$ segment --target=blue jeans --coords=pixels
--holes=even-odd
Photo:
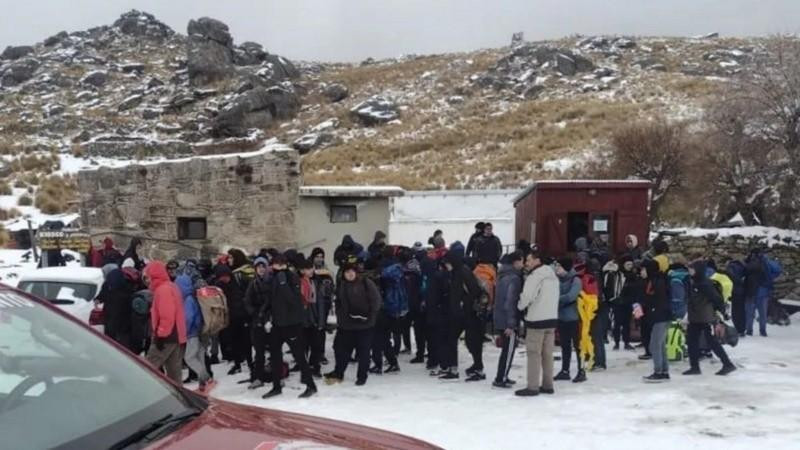
[[[653,323],[650,338],[649,349],[652,357],[654,368],[654,373],[667,374],[669,373],[668,357],[666,351],[666,338],[667,332],[670,322],[666,322]]]
[[[768,296],[760,295],[753,298],[748,298],[745,303],[746,331],[748,334],[752,334],[753,330],[753,324],[755,317],[755,312],[758,311],[759,321],[759,329],[761,334],[766,334],[767,322],[767,314]]]

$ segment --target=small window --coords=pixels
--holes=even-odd
[[[331,205],[330,210],[330,223],[353,223],[357,222],[357,210],[355,205]]]
[[[204,240],[207,236],[207,223],[205,218],[178,218],[178,240]]]

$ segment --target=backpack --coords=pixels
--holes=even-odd
[[[473,304],[473,308],[478,317],[485,321],[488,321],[492,307],[492,304],[490,294],[490,288],[486,281],[480,277],[476,277],[481,293],[477,300]]]
[[[409,309],[408,295],[405,284],[405,274],[403,268],[400,264],[392,264],[382,270],[381,275],[384,288],[384,309],[389,316],[396,318],[403,317],[408,313]]]
[[[764,256],[765,264],[765,268],[766,280],[769,288],[772,288],[775,280],[780,277],[783,271],[780,264],[777,260]]]
[[[203,318],[203,328],[200,335],[208,336],[212,336],[217,334],[229,325],[229,314],[226,297],[221,289],[215,286],[206,286],[197,290],[196,296]]]
[[[603,294],[604,301],[613,304],[618,304],[622,303],[621,295],[625,282],[625,277],[623,273],[617,270],[609,270],[604,272],[603,277]]]
[[[133,312],[141,316],[145,316],[149,317],[151,307],[153,298],[151,292],[147,289],[145,289],[135,292],[131,300]]]
[[[690,277],[688,271],[681,269],[675,269],[668,272],[668,278],[669,282],[668,286],[672,318],[676,320],[682,319],[687,313],[688,298],[690,290]]]
[[[666,341],[666,352],[668,360],[674,362],[681,361],[687,357],[686,339],[685,334],[682,328],[678,322],[672,322],[667,330]]]
[[[488,297],[488,305],[490,306],[494,304],[494,294],[497,278],[497,272],[493,265],[486,264],[480,264],[474,269],[473,273],[479,281],[483,282],[482,288]]]

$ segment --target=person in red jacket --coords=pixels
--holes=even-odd
[[[152,330],[152,340],[145,359],[157,368],[164,367],[167,376],[177,383],[182,385],[182,378],[181,374],[184,346],[187,340],[186,325],[182,297],[178,287],[171,281],[165,265],[159,261],[154,261],[147,265],[144,270],[145,281],[153,295],[153,300],[150,311]]]

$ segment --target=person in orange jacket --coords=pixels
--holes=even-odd
[[[179,289],[170,279],[166,267],[163,262],[155,261],[147,265],[144,270],[145,281],[153,295],[153,300],[150,310],[152,333],[151,345],[145,358],[154,366],[158,368],[163,367],[168,377],[182,385],[182,378],[181,373],[184,347],[187,341],[186,324],[182,296]]]

